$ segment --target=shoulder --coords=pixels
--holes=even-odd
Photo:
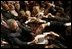
[[[14,38],[18,36],[19,35],[15,33],[11,33],[9,34],[8,35],[8,36]]]

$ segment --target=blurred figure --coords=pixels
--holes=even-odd
[[[14,5],[10,4],[11,5],[8,5],[10,9],[9,10],[11,13],[12,14],[15,16],[18,16],[18,14],[15,10],[15,9]]]

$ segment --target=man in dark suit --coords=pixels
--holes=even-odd
[[[29,44],[30,38],[32,38],[31,34],[29,33],[32,32],[25,27],[25,26],[21,28],[19,27],[17,22],[13,19],[9,19],[7,22],[7,23],[9,27],[8,29],[7,27],[7,32],[6,30],[5,34],[7,38],[7,40],[8,40],[12,43],[10,44],[17,45],[23,47],[25,47],[23,46]]]

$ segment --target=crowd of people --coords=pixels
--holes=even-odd
[[[65,48],[69,47],[70,49],[71,45],[71,41],[70,43],[71,39],[71,1],[1,1],[1,47],[3,48],[7,47],[12,48],[18,48],[23,47],[27,48],[25,47],[33,48],[31,47],[38,48],[36,47],[41,48]]]

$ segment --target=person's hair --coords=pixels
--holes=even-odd
[[[20,4],[19,3],[15,3],[14,5],[16,10],[19,11],[20,9]]]
[[[8,5],[10,9],[10,10],[14,10],[15,9],[14,5],[10,4]]]
[[[14,19],[8,19],[7,22],[8,26],[11,27],[12,27],[12,26],[15,21]]]
[[[7,4],[3,4],[2,7],[4,10],[9,10],[9,6]]]
[[[31,17],[31,12],[29,10],[25,12],[25,16]]]
[[[26,15],[25,14],[25,11],[23,10],[22,10],[18,13],[22,16]]]

